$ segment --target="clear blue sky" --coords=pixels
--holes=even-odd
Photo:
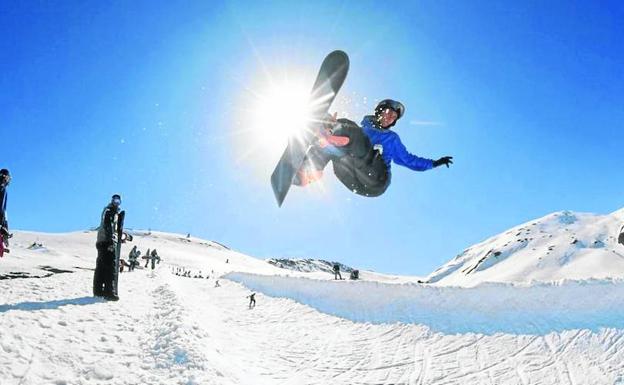
[[[623,152],[624,148],[624,23],[624,6],[621,2],[565,1],[420,1],[268,2],[226,1],[89,1],[85,2],[3,1],[0,6],[0,166],[11,169],[14,177],[8,194],[11,228],[55,232],[79,230],[97,225],[100,212],[114,191],[123,194],[128,226],[186,233],[213,239],[257,257],[292,256],[335,259],[354,266],[386,272],[425,274],[474,243],[527,220],[564,209],[607,213],[624,206]],[[346,191],[329,171],[321,188],[291,190],[282,209],[276,206],[268,178],[279,153],[264,153],[255,143],[262,133],[250,131],[251,104],[269,79],[310,85],[325,54],[339,48],[350,54],[351,70],[335,109],[357,120],[379,99],[391,97],[405,102],[407,114],[395,127],[410,151],[423,157],[455,156],[454,167],[418,173],[394,165],[392,186],[381,198],[363,198]]]

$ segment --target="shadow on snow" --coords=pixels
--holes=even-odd
[[[52,310],[57,309],[63,306],[74,305],[82,306],[105,302],[102,298],[92,297],[80,297],[78,298],[56,300],[40,302],[24,302],[8,305],[0,305],[0,313],[3,313],[14,310],[30,311],[45,310]]]

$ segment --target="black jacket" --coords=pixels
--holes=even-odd
[[[101,223],[98,232],[96,246],[99,247],[117,246],[117,244],[120,240],[118,235],[121,229],[118,228],[118,222],[120,209],[111,204],[110,204],[104,208],[101,217]]]

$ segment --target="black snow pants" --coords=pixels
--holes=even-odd
[[[333,131],[333,135],[349,137],[350,141],[347,146],[334,148],[331,152],[317,147],[312,147],[308,155],[306,166],[313,167],[318,170],[323,170],[329,161],[332,160],[334,173],[341,183],[353,192],[362,196],[375,197],[383,194],[386,190],[390,183],[390,175],[381,155],[378,151],[374,149],[368,137],[356,123],[347,119],[339,119]]]
[[[105,296],[118,295],[117,290],[118,268],[116,260],[115,252],[108,250],[108,246],[104,245],[98,245],[97,248],[98,254],[94,276],[93,285],[93,296]]]

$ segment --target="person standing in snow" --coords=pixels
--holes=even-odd
[[[339,279],[342,280],[341,274],[340,271],[340,265],[337,263],[336,263],[333,265],[334,279],[337,280]]]
[[[9,231],[8,221],[6,209],[7,201],[7,193],[6,189],[10,183],[11,179],[10,173],[8,169],[1,169],[0,172],[0,257],[3,257],[4,252],[8,252],[10,234]]]
[[[255,307],[256,303],[255,297],[256,293],[252,293],[252,294],[246,297],[250,299],[249,306],[249,308]]]
[[[133,271],[135,262],[136,262],[138,256],[137,253],[137,247],[135,244],[128,255],[128,263],[129,267],[128,269],[129,271]]]
[[[144,256],[141,258],[146,260],[146,264],[145,264],[144,268],[147,268],[150,260],[150,249],[148,248],[146,253],[145,256]]]
[[[140,256],[140,251],[137,250],[137,246],[135,244],[129,254],[129,271],[133,271],[135,267],[139,265],[138,259]]]
[[[151,262],[151,269],[154,270],[157,262],[160,263],[160,258],[157,253],[157,249],[153,249],[150,256]]]
[[[101,216],[101,221],[97,236],[96,246],[98,253],[93,283],[93,295],[116,301],[119,300],[117,289],[118,269],[116,265],[116,256],[115,254],[118,243],[123,241],[119,237],[123,230],[119,228],[120,224],[119,219],[121,200],[120,195],[116,194],[112,196],[111,201],[104,209]]]
[[[374,114],[364,117],[360,127],[355,123],[347,119],[336,119],[335,116],[328,119],[328,128],[318,135],[318,143],[311,148],[304,164],[295,177],[293,185],[305,186],[321,178],[323,170],[331,159],[335,175],[347,188],[357,194],[369,197],[375,197],[383,194],[391,183],[391,163],[393,162],[416,171],[425,171],[443,165],[448,166],[454,162],[449,155],[435,160],[419,157],[408,152],[397,133],[391,129],[404,114],[405,108],[402,103],[389,99],[380,102],[375,109]]]

